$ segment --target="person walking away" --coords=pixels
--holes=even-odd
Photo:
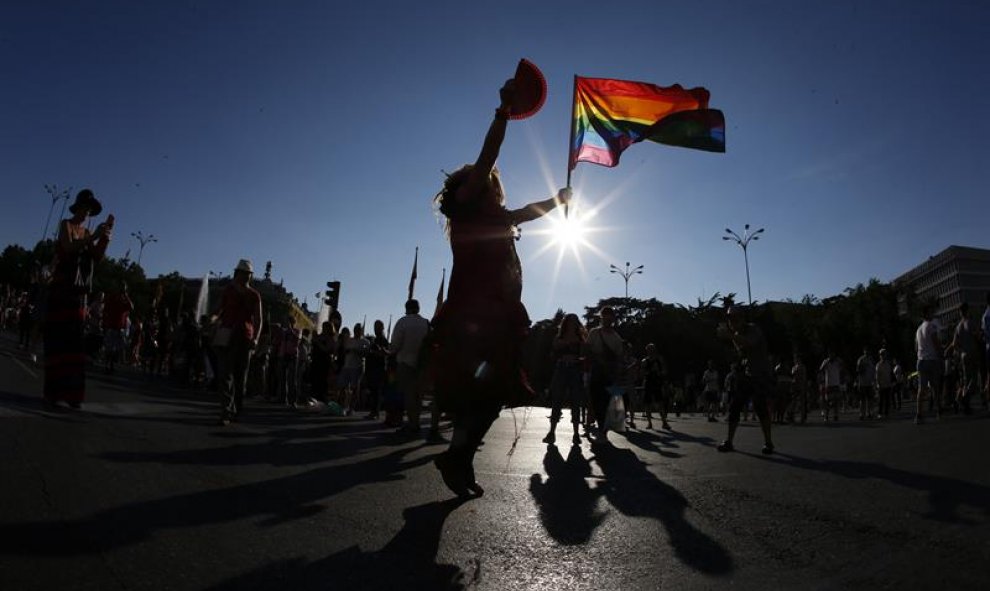
[[[616,384],[621,371],[622,356],[625,343],[614,327],[616,317],[614,309],[606,305],[600,312],[600,325],[590,330],[588,336],[588,354],[590,370],[588,378],[590,403],[598,428],[596,442],[607,443],[606,415],[610,396],[609,389]]]
[[[734,399],[741,395],[740,388],[741,371],[738,363],[732,362],[729,370],[726,375],[723,386],[727,396],[727,409],[731,409]],[[749,421],[748,411],[746,411],[742,420]]]
[[[893,368],[886,349],[880,349],[879,354],[879,360],[876,365],[875,369],[876,381],[876,388],[878,395],[878,418],[883,419],[889,417],[892,411],[894,380]]]
[[[807,370],[798,354],[794,354],[791,373],[793,388],[793,398],[794,402],[791,408],[790,417],[790,422],[795,423],[795,407],[800,407],[801,417],[799,423],[803,425],[807,423],[808,407],[808,381]]]
[[[386,366],[389,350],[389,342],[384,332],[385,328],[384,323],[380,320],[375,320],[373,326],[374,335],[371,341],[367,356],[365,360],[366,380],[369,396],[369,413],[366,418],[370,420],[377,420],[381,409],[386,373]]]
[[[841,390],[842,362],[832,351],[829,351],[825,359],[820,366],[819,371],[824,390],[822,414],[824,421],[828,423],[830,411],[833,413],[833,421],[838,421],[839,409],[842,395]]]
[[[791,369],[783,358],[774,366],[775,384],[775,398],[773,406],[773,422],[779,424],[785,424],[791,404],[791,399],[793,388],[793,379],[791,373]]]
[[[104,256],[112,236],[113,216],[108,216],[107,221],[98,225],[95,232],[90,233],[86,226],[87,218],[100,214],[102,206],[90,189],[84,189],[77,194],[74,202],[69,209],[72,217],[61,221],[55,247],[55,257],[43,327],[44,367],[43,400],[46,409],[54,409],[58,401],[66,402],[70,408],[79,409],[85,398],[85,374],[86,358],[84,326],[87,307],[86,297],[91,288],[93,268]]]
[[[280,356],[282,373],[280,377],[282,381],[282,392],[281,401],[284,405],[298,408],[303,406],[299,392],[299,371],[301,332],[295,325],[295,319],[290,315],[287,319],[282,335]]]
[[[246,395],[264,400],[269,400],[269,382],[274,379],[270,372],[270,359],[272,355],[271,334],[270,325],[264,322],[256,346],[252,354],[249,371],[248,383],[246,387]],[[204,360],[206,356],[200,355]]]
[[[747,322],[741,310],[731,305],[726,311],[728,323],[719,325],[718,332],[719,337],[731,341],[745,367],[745,373],[740,376],[739,395],[735,396],[730,408],[727,437],[716,449],[721,452],[734,451],[733,440],[739,423],[740,413],[746,402],[752,401],[753,409],[759,420],[764,438],[763,454],[768,455],[773,453],[774,447],[771,436],[771,424],[766,397],[772,386],[772,372],[765,338],[762,331],[753,323]]]
[[[418,435],[420,430],[420,415],[422,407],[421,393],[419,389],[419,354],[424,340],[430,329],[429,321],[419,315],[420,307],[418,300],[410,299],[405,304],[405,315],[397,321],[393,329],[392,340],[389,351],[396,356],[397,386],[402,395],[405,406],[406,424],[399,428],[400,432],[409,435]]]
[[[569,404],[573,432],[572,441],[574,445],[580,445],[581,440],[579,435],[581,408],[584,402],[583,366],[586,341],[586,333],[576,313],[565,314],[552,344],[552,353],[554,368],[551,380],[551,406],[550,431],[542,442],[550,444],[554,444],[556,427],[562,416],[562,406],[565,401]]]
[[[719,374],[715,366],[714,360],[708,360],[706,368],[702,375],[703,393],[708,422],[717,422],[718,403],[720,382]]]
[[[860,412],[859,419],[864,420],[873,418],[872,412],[874,389],[877,381],[876,376],[875,362],[873,360],[868,349],[864,347],[862,355],[857,359],[857,387]]]
[[[245,388],[252,350],[256,347],[262,326],[262,306],[260,294],[250,286],[253,270],[251,260],[243,259],[236,266],[233,279],[224,290],[216,319],[219,323],[213,344],[217,351],[219,370],[218,380],[220,392],[220,417],[219,424],[225,426],[238,419],[242,412]]]
[[[899,360],[894,360],[893,365],[893,375],[894,379],[893,404],[895,410],[900,411],[907,387],[907,379],[902,366]]]
[[[513,210],[506,209],[504,190],[495,164],[512,110],[515,93],[514,81],[508,81],[500,90],[500,105],[486,135],[481,152],[473,165],[466,165],[449,175],[434,201],[445,218],[453,259],[447,298],[435,318],[435,347],[431,359],[435,366],[435,388],[440,408],[453,414],[454,422],[450,447],[434,461],[445,484],[460,497],[485,492],[475,479],[473,460],[478,446],[504,406],[514,407],[529,403],[535,396],[522,369],[522,347],[529,330],[530,320],[522,300],[522,268],[515,246],[519,225],[541,217],[558,205],[570,201],[571,189],[562,189],[554,197]]]
[[[634,411],[639,398],[636,391],[638,385],[641,380],[639,362],[634,353],[632,344],[628,342],[624,342],[624,347],[622,364],[618,384],[622,391],[624,406],[627,417],[627,423],[630,428],[636,428],[636,424],[634,418]]]
[[[959,364],[959,386],[957,399],[963,413],[967,415],[972,413],[970,402],[972,394],[979,388],[977,339],[970,325],[968,302],[961,302],[959,309],[959,320],[955,328],[952,342],[949,348],[958,356]]]
[[[922,310],[923,320],[916,330],[915,337],[915,345],[917,360],[918,382],[918,391],[915,424],[922,424],[924,407],[925,393],[930,391],[930,396],[934,401],[934,410],[936,419],[940,418],[941,408],[940,393],[941,389],[942,351],[939,336],[940,327],[937,321],[933,319],[934,308],[933,304],[926,304]]]
[[[360,394],[362,381],[365,369],[365,357],[370,347],[369,341],[365,337],[362,323],[355,323],[353,330],[353,336],[347,340],[344,346],[345,358],[340,381],[343,392],[343,399],[344,415],[349,417],[353,412],[353,408],[357,406],[357,398]]]
[[[641,361],[642,375],[642,382],[647,423],[647,428],[652,430],[652,407],[657,405],[661,421],[661,428],[665,430],[671,430],[667,420],[670,402],[668,394],[665,389],[667,373],[665,364],[654,343],[648,343],[645,349],[646,357]]]
[[[323,322],[320,328],[320,332],[314,337],[311,352],[310,377],[312,397],[318,402],[326,403],[328,399],[329,389],[328,381],[333,348],[335,344],[334,326],[329,320]]]

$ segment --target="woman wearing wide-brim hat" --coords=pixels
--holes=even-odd
[[[44,383],[44,403],[46,408],[53,409],[58,401],[65,401],[72,409],[80,408],[85,396],[85,367],[84,326],[87,298],[91,285],[94,264],[103,258],[112,235],[113,215],[92,232],[85,226],[87,219],[102,212],[102,206],[90,189],[84,189],[76,195],[75,201],[69,208],[72,216],[60,222],[44,326],[45,378]]]

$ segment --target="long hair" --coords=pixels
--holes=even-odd
[[[457,193],[469,177],[474,168],[473,164],[466,164],[452,173],[446,174],[446,178],[440,191],[433,198],[434,205],[445,218],[444,230],[449,237],[451,219],[479,211],[482,204],[481,199],[471,199],[458,202]],[[504,204],[504,192],[501,187],[500,173],[497,167],[493,167],[492,171],[489,177],[489,187],[496,189],[500,205]]]
[[[586,335],[584,327],[583,327],[577,314],[569,313],[564,316],[558,328],[557,337],[559,339],[563,338],[567,335],[569,326],[573,325],[573,331],[578,338],[579,341],[584,342],[586,339]]]

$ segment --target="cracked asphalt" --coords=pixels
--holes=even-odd
[[[985,412],[913,426],[910,403],[893,420],[861,422],[848,413],[837,423],[779,427],[775,432],[776,455],[763,457],[758,427],[744,423],[730,455],[714,451],[725,427],[690,415],[671,419],[672,432],[638,429],[610,436],[610,446],[570,445],[569,424],[559,428],[557,446],[540,443],[549,424],[546,408],[528,408],[502,413],[477,456],[477,473],[486,495],[465,501],[450,497],[430,461],[443,447],[400,437],[373,421],[325,416],[252,401],[245,421],[226,428],[214,426],[216,407],[211,395],[149,381],[137,374],[91,375],[85,411],[44,412],[39,402],[40,369],[3,339],[0,358],[0,590],[63,589],[597,589],[985,589],[990,566],[990,419]]]

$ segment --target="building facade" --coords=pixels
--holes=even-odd
[[[908,314],[912,298],[918,305],[929,301],[936,303],[936,318],[943,327],[953,326],[957,320],[959,306],[964,301],[969,303],[971,317],[976,318],[985,308],[987,294],[990,290],[990,250],[952,245],[893,280],[893,285],[899,289],[898,301],[900,314]]]

